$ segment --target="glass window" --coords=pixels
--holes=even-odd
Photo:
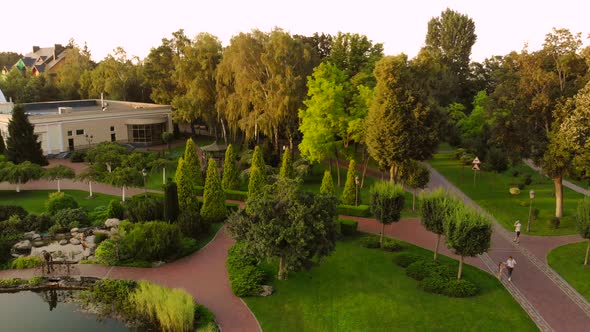
[[[67,136],[72,136],[72,131],[70,130],[71,131],[67,131]]]
[[[76,135],[84,135],[84,129],[77,129],[76,131]]]
[[[114,126],[111,126],[110,129],[111,132],[115,131],[115,130]]]

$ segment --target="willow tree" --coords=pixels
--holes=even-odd
[[[67,166],[63,165],[55,165],[57,166],[50,167],[45,170],[43,177],[51,181],[57,181],[57,191],[61,193],[61,188],[60,183],[62,179],[73,179],[76,175],[73,169]]]
[[[306,93],[306,78],[311,72],[311,53],[308,47],[285,31],[277,28],[268,33],[255,30],[248,33],[241,33],[233,37],[224,52],[223,58],[219,65],[216,76],[218,97],[216,106],[219,113],[228,120],[228,125],[235,138],[239,130],[244,133],[246,139],[257,141],[260,133],[272,138],[275,148],[279,149],[279,134],[284,132],[291,145],[298,128],[297,112]]]
[[[29,161],[25,161],[19,164],[15,164],[9,161],[2,164],[0,170],[0,178],[2,180],[16,185],[15,189],[17,193],[20,192],[20,185],[28,182],[32,180],[36,180],[40,178],[43,174],[43,170],[40,166]]]
[[[408,60],[406,54],[396,56],[388,56],[379,61],[375,69],[377,84],[373,101],[366,120],[366,135],[365,139],[370,155],[378,162],[381,169],[388,169],[390,182],[395,182],[400,165],[408,159],[423,160],[431,156],[435,149],[438,141],[436,125],[433,121],[434,113],[429,106],[425,91],[419,85],[414,83],[413,75],[417,68]]]

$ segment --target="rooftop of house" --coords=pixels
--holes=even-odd
[[[23,105],[25,111],[28,115],[33,116],[53,115],[86,112],[120,112],[140,110],[140,109],[153,110],[161,109],[163,110],[170,109],[170,105],[165,105],[145,103],[106,100],[102,101],[99,99],[89,99],[87,100],[59,101],[49,102],[27,103]]]
[[[65,58],[70,47],[65,47],[60,44],[56,44],[52,47],[43,47],[33,46],[33,51],[26,54],[13,65],[3,67],[3,71],[8,72],[15,66],[21,70],[25,68],[33,69],[34,68],[39,72],[43,72],[51,69]]]

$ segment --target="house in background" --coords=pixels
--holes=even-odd
[[[42,48],[38,46],[33,46],[33,52],[28,53],[24,57],[20,59],[13,66],[4,66],[2,69],[2,75],[7,75],[14,67],[22,71],[28,71],[32,76],[37,76],[43,73],[47,73],[50,76],[54,76],[58,68],[64,63],[69,47],[65,47],[60,44],[56,44],[52,47],[46,47]]]

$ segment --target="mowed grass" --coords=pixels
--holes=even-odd
[[[581,242],[561,246],[553,250],[548,254],[547,259],[550,266],[557,272],[574,288],[590,302],[590,265],[583,266],[583,264],[588,244],[588,240]]]
[[[361,247],[357,238],[339,241],[335,251],[317,266],[308,271],[289,274],[287,281],[272,281],[275,292],[272,296],[245,298],[246,302],[256,316],[264,331],[537,331],[536,327],[527,315],[497,280],[493,276],[470,266],[465,266],[464,277],[476,283],[482,291],[477,297],[460,299],[426,293],[417,287],[417,282],[405,275],[405,270],[392,263],[393,253]],[[407,251],[431,258],[432,252],[408,244]],[[264,266],[269,274],[276,275],[278,263]],[[457,262],[442,256],[444,262]]]
[[[4,191],[0,191],[0,205],[17,205],[21,206],[30,213],[40,213],[45,212],[45,203],[47,200],[49,194],[55,192],[55,190],[23,190],[19,193],[12,191],[2,190]],[[88,198],[88,191],[72,190],[63,190],[61,191],[67,194],[73,196],[80,206],[90,211],[99,206],[107,206],[111,199],[120,200],[120,196],[114,196],[94,192],[95,198]]]
[[[523,225],[522,231],[526,234],[526,228],[529,212],[529,192],[532,188],[535,192],[533,207],[539,209],[539,217],[532,223],[530,235],[560,235],[576,233],[574,218],[578,202],[584,196],[564,186],[564,216],[558,229],[551,229],[549,222],[555,213],[555,207],[554,186],[552,180],[548,179],[524,164],[518,165],[502,173],[482,171],[478,173],[475,186],[471,166],[463,167],[459,161],[454,158],[454,152],[443,152],[435,154],[429,162],[433,167],[468,196],[488,211],[507,229],[513,231],[514,220],[520,220]],[[523,181],[524,174],[530,174],[532,178],[532,184],[525,187],[519,195],[510,195],[509,190],[512,183],[519,183]],[[517,177],[512,176],[515,171],[520,172]]]

